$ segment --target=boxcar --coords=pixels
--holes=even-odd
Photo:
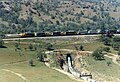
[[[39,32],[38,34],[37,32],[37,37],[45,37],[46,36],[45,32]]]
[[[66,35],[77,35],[77,33],[73,31],[70,31],[66,32]]]
[[[53,31],[53,36],[61,36],[61,32],[55,31],[54,33]]]

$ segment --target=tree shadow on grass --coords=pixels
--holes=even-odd
[[[31,65],[31,67],[35,67],[37,65]]]
[[[32,50],[29,51],[36,51],[32,49]]]
[[[105,59],[94,59],[97,61],[105,61]]]
[[[0,48],[8,48],[5,46],[0,46]]]

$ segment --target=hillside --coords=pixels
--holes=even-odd
[[[80,31],[87,30],[87,31],[91,30],[95,30],[102,29],[100,30],[115,29],[120,29],[120,1],[118,0],[0,0],[0,33],[11,33],[30,32],[35,32],[54,31],[70,31],[68,30]]]

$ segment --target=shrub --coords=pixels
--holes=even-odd
[[[110,50],[110,48],[108,47],[104,47],[103,50],[107,52],[111,51]]]
[[[4,42],[1,38],[0,40],[0,48],[2,48],[4,44]]]

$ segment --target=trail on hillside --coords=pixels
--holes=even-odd
[[[113,62],[119,66],[120,66],[120,63],[119,63],[116,61],[119,56],[118,55],[109,53],[109,54],[113,56],[104,55],[107,56],[105,57],[111,58]]]
[[[7,63],[0,65],[1,66],[3,67],[6,66],[18,64],[28,62],[28,60],[21,60],[23,61],[19,61]]]
[[[28,80],[21,74],[8,69],[2,69],[0,70],[5,71],[13,74],[21,78],[22,80],[23,78],[23,82],[27,82]],[[1,65],[0,66],[5,67],[6,66],[18,64],[24,63],[28,61],[29,60],[22,60],[24,61],[20,61],[8,63]]]
[[[24,82],[27,82],[27,79],[21,74],[7,69],[1,69],[1,70],[12,73],[13,74],[21,78],[21,80],[22,78]]]

